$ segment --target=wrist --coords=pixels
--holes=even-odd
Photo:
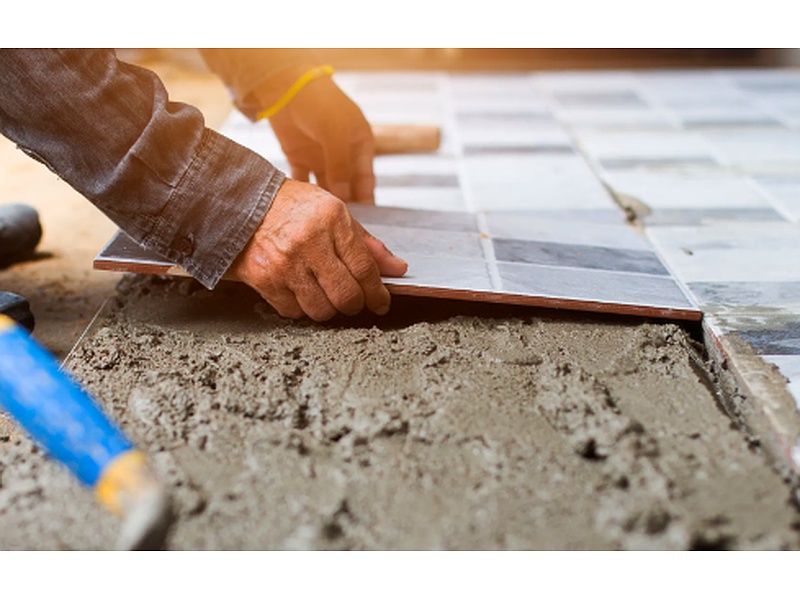
[[[257,115],[257,120],[269,118],[276,114],[283,108],[309,83],[315,80],[332,76],[333,68],[328,65],[299,65],[281,71],[268,81],[257,88],[253,92],[260,109]]]

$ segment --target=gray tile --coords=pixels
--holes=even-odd
[[[492,239],[497,261],[603,270],[668,276],[669,272],[663,266],[655,253],[650,251],[619,249],[603,247],[524,240]]]
[[[473,292],[485,292],[496,291],[491,281],[486,262],[482,260],[458,259],[439,256],[429,256],[417,254],[412,254],[404,257],[408,264],[408,271],[403,277],[399,278],[386,277],[382,279],[388,284],[444,290],[449,290]]]
[[[610,211],[550,211],[550,215],[543,211],[537,211],[535,215],[528,212],[488,212],[485,216],[489,235],[495,238],[501,238],[538,241],[637,250],[652,250],[643,234],[626,224],[621,211],[615,209]],[[582,212],[590,212],[596,214],[579,214]]]
[[[483,252],[480,242],[480,235],[476,232],[446,231],[441,230],[379,224],[365,224],[365,228],[373,235],[379,239],[394,253],[404,259],[416,255],[430,256],[444,258],[483,259]]]
[[[457,174],[449,174],[424,173],[420,174],[380,174],[376,176],[376,187],[412,187],[435,188],[459,188],[459,180]]]
[[[717,160],[711,156],[690,155],[686,156],[658,157],[618,158],[599,159],[599,163],[604,169],[611,170],[616,170],[640,168],[656,168],[660,169],[667,168],[701,167],[712,167],[719,164]]]
[[[800,321],[786,323],[779,329],[761,329],[749,330],[741,329],[736,332],[739,336],[751,345],[759,354],[778,355],[800,355]]]
[[[517,145],[490,145],[468,145],[464,147],[464,154],[468,156],[491,155],[506,155],[510,154],[515,155],[537,154],[554,155],[569,155],[575,153],[575,149],[570,145],[563,144]]]
[[[456,232],[478,232],[478,228],[475,215],[463,212],[427,211],[397,208],[390,208],[351,203],[347,205],[352,215],[361,223],[365,225],[381,225],[395,227],[406,227],[425,230],[430,229],[439,231]]]
[[[737,222],[782,222],[786,220],[781,214],[771,208],[755,209],[716,209],[712,208],[698,209],[680,208],[682,209],[659,209],[644,217],[643,220],[646,226],[683,226],[708,224],[720,221]]]
[[[459,127],[502,128],[514,127],[523,128],[545,125],[555,125],[556,123],[552,114],[546,111],[511,111],[461,110],[456,112],[456,119]]]
[[[530,222],[560,222],[564,225],[573,226],[581,230],[599,225],[608,225],[623,226],[627,228],[625,214],[609,201],[606,208],[562,208],[556,204],[552,204],[549,208],[525,210],[494,210],[486,213],[491,227],[500,228],[490,231],[495,231],[498,237],[520,237],[520,239],[542,239],[540,238],[525,238],[524,232]],[[503,227],[511,227],[514,222],[520,223],[523,227],[513,228],[514,233],[507,235],[503,233]]]
[[[704,309],[715,314],[738,313],[756,313],[773,314],[780,311],[800,312],[800,280],[796,281],[751,281],[691,282],[687,284],[689,288]]]
[[[454,212],[462,212],[467,210],[464,194],[460,188],[413,188],[385,187],[375,189],[375,201],[377,206],[429,211]]]
[[[561,91],[553,94],[558,103],[566,107],[593,107],[640,108],[647,105],[634,91],[607,91],[583,92],[575,91],[569,92]]]
[[[695,308],[677,284],[670,278],[635,274],[575,269],[508,263],[497,263],[503,290],[509,292],[593,302],[659,307],[691,310]]]

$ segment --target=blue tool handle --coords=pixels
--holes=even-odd
[[[134,446],[103,412],[91,397],[60,369],[55,359],[32,339],[23,328],[0,314],[0,406],[14,418],[25,431],[54,458],[67,466],[81,482],[89,486],[94,486],[103,470],[113,459]]]

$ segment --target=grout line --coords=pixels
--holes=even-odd
[[[483,250],[487,266],[487,270],[493,287],[498,291],[503,291],[503,287],[495,254],[491,236],[489,230],[485,212],[481,212],[476,214],[476,219],[479,229],[479,238],[481,246]]]

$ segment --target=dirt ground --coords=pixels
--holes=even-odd
[[[769,465],[756,441],[739,431],[721,409],[700,348],[688,331],[674,324],[559,312],[398,298],[387,318],[339,319],[324,325],[283,320],[245,286],[227,283],[210,293],[191,281],[141,277],[120,277],[91,271],[91,259],[115,229],[96,209],[8,143],[0,144],[0,202],[27,202],[40,208],[45,228],[41,259],[0,272],[0,288],[28,295],[39,320],[36,336],[58,356],[64,358],[106,298],[110,300],[66,365],[106,407],[138,444],[149,453],[173,492],[178,518],[166,544],[173,549],[800,549],[800,514],[792,502],[792,490]],[[60,467],[45,458],[28,439],[0,421],[0,549],[103,549],[113,547],[119,525]],[[171,66],[161,69],[173,97],[200,104],[212,125],[219,124],[229,108],[224,90],[215,80]]]

